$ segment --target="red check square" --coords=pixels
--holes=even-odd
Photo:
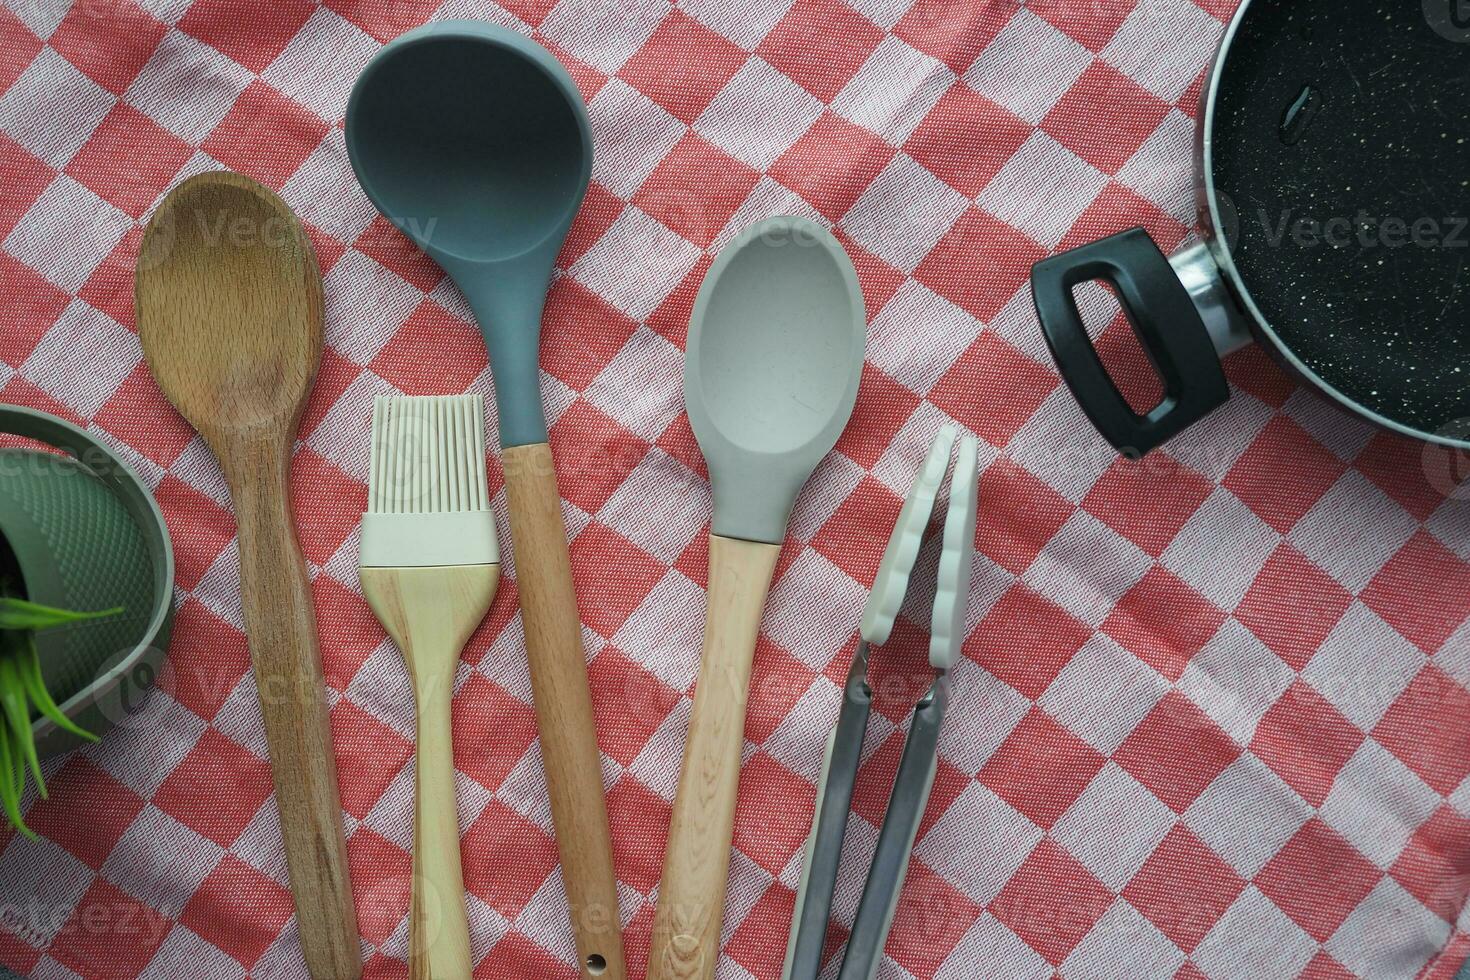
[[[269,764],[212,728],[205,730],[195,745],[161,784],[152,801],[155,806],[194,831],[225,848],[231,847],[272,793],[273,787]]]
[[[742,767],[741,778],[748,785],[761,787],[760,794],[743,794],[738,798],[733,838],[734,846],[772,875],[778,876],[805,842],[809,833],[816,794],[816,788],[764,752],[758,752]],[[771,807],[770,800],[782,800],[781,807]]]
[[[170,186],[175,176],[194,154],[194,148],[128,104],[119,102],[93,132],[88,141],[66,166],[66,173],[107,201],[136,219]]]
[[[588,665],[589,685],[593,696],[595,724],[600,749],[623,766],[629,767],[680,700],[680,694],[614,646],[604,646]]]
[[[4,134],[0,132],[0,171],[6,175],[6,180],[0,183],[0,235],[8,235],[32,207],[56,176],[56,171],[29,153],[26,149]],[[7,293],[11,291],[6,285],[8,278],[0,275],[0,289]],[[0,253],[0,260],[10,263],[17,262],[7,253]],[[4,8],[0,6],[0,14],[7,14]],[[0,354],[5,350],[0,345]]]
[[[308,560],[319,565],[331,559],[360,524],[362,515],[367,510],[367,490],[366,486],[311,449],[303,447],[294,456],[291,471],[291,492],[299,542]]]
[[[1253,753],[1312,805],[1320,807],[1331,790],[1337,775],[1364,740],[1365,735],[1314,689],[1298,679],[1267,711],[1260,721],[1250,747]]]
[[[264,82],[256,80],[247,87],[224,118],[202,144],[201,149],[230,168],[247,175],[279,191],[321,142],[328,130],[328,125],[310,111],[281,94]],[[271,133],[271,139],[261,140],[260,133]]]
[[[919,396],[871,364],[865,363],[852,419],[839,438],[836,449],[868,471],[875,467],[898,433],[912,416],[921,401]]]
[[[1226,614],[1165,568],[1156,564],[1122,597],[1102,625],[1102,631],[1171,681],[1178,681],[1190,661],[1217,632],[1226,619]]]
[[[1426,520],[1448,499],[1446,490],[1459,485],[1453,467],[1459,454],[1455,449],[1430,445],[1385,431],[1375,434],[1368,444],[1354,459],[1353,466],[1381,490],[1421,522]]]
[[[966,197],[975,198],[1032,135],[1033,127],[1006,109],[976,93],[966,85],[958,83],[949,87],[902,147],[907,154]]]
[[[333,747],[338,766],[343,810],[360,820],[364,819],[413,754],[413,742],[344,697],[334,705],[330,713]]]
[[[1321,819],[1312,818],[1294,835],[1254,878],[1255,885],[1298,925],[1319,942],[1325,942],[1382,878],[1383,874]]]
[[[67,294],[51,284],[32,269],[5,253],[0,251],[0,335],[0,360],[17,368],[24,363],[44,335],[63,313],[70,301]]]
[[[386,633],[361,594],[340,584],[329,575],[320,574],[312,582],[312,594],[320,628],[320,646],[325,678],[328,686],[345,691],[368,658],[384,641]]]
[[[377,215],[351,245],[423,292],[431,292],[443,279],[445,274],[440,266],[411,239],[381,215]]]
[[[771,937],[789,931],[795,907],[795,892],[776,881],[766,890],[746,914],[724,947],[724,952],[753,976],[779,976],[783,968],[785,949],[783,945],[771,942]]]
[[[1470,566],[1429,533],[1420,530],[1381,569],[1359,597],[1366,605],[1427,654],[1437,652],[1470,616]],[[1433,588],[1425,588],[1425,583],[1433,583]]]
[[[1080,5],[1070,0],[1031,0],[1026,7],[1062,32],[1095,52],[1102,51],[1136,7],[1136,0],[1114,0],[1104,5]]]
[[[1222,484],[1279,533],[1286,534],[1309,511],[1346,470],[1346,465],[1294,422],[1282,415],[1270,420],[1228,473]]]
[[[1425,667],[1392,704],[1372,732],[1373,738],[1389,750],[1430,786],[1444,796],[1453,792],[1470,772],[1470,694],[1433,663]]]
[[[997,218],[977,208],[972,208],[959,218],[914,272],[915,279],[981,321],[988,322],[997,315],[1029,280],[1031,267],[1047,255],[1046,250],[1021,232]]]
[[[492,792],[497,791],[507,776],[521,761],[537,737],[536,716],[532,706],[518,699],[477,672],[471,672],[454,696],[452,709],[454,757],[456,768]]]
[[[105,4],[74,4],[50,38],[50,45],[84,74],[115,95],[122,95],[135,79],[167,32],[166,26],[133,0],[110,0]]]
[[[425,298],[367,367],[406,395],[426,395],[452,391],[467,391],[488,365],[488,355],[483,338],[477,327],[450,313],[432,299]]]
[[[496,943],[474,969],[473,980],[504,980],[508,978],[523,978],[539,980],[573,980],[580,974],[575,969],[520,932],[511,931]]]
[[[812,547],[856,581],[869,587],[874,580],[891,532],[904,500],[880,481],[865,475],[811,540]]]
[[[1114,760],[1176,813],[1183,813],[1205,788],[1239,756],[1241,749],[1212,720],[1182,694],[1171,690],[1126,738],[1114,754]]]
[[[348,859],[360,933],[370,943],[380,947],[391,936],[408,912],[412,887],[412,857],[409,852],[382,837],[366,826],[359,826],[347,840]]]
[[[1060,965],[1114,902],[1113,894],[1081,864],[1051,839],[1047,838],[1040,842],[989,906],[993,915],[1054,966]]]
[[[315,10],[316,5],[308,0],[274,0],[251,9],[248,30],[242,30],[241,11],[233,0],[196,0],[177,24],[180,30],[204,42],[257,74],[265,70],[287,46]]]
[[[1092,629],[1024,584],[1016,583],[998,600],[963,644],[963,652],[1020,693],[1033,700],[1041,695],[1092,634]]]
[[[638,328],[637,322],[570,276],[556,278],[550,288],[543,317],[540,367],[577,392],[583,392],[622,349]]]
[[[770,176],[799,195],[831,222],[839,221],[893,157],[896,150],[874,134],[829,112],[825,112],[768,170]]]
[[[563,497],[589,514],[596,514],[645,457],[650,449],[649,444],[586,400],[579,398],[551,426],[549,439],[555,461],[558,487]]]
[[[206,721],[212,721],[251,667],[251,662],[245,633],[216,615],[197,599],[190,597],[181,604],[175,616],[169,659],[162,679],[169,683],[171,697]]]
[[[756,49],[756,54],[822,101],[829,103],[851,79],[882,40],[884,31],[840,0],[796,0]]]
[[[1045,546],[1067,521],[1077,508],[1047,484],[1010,459],[1002,457],[990,465],[981,475],[979,497],[986,502],[978,516],[977,550],[1014,575],[1020,575],[1032,564]]]
[[[978,773],[979,780],[999,796],[1043,829],[1049,829],[1078,799],[1107,762],[1104,756],[1041,710],[1034,707],[1015,727]]]
[[[949,0],[917,0],[893,27],[893,34],[915,48],[943,62],[958,75],[962,75],[1015,14],[1017,7],[1005,4],[974,4],[954,3]]]
[[[11,10],[0,6],[0,93],[8,90],[45,45]]]
[[[1213,490],[1213,483],[1192,469],[1165,456],[1157,455],[1138,461],[1120,458],[1097,480],[1082,501],[1082,508],[1157,560]]]
[[[443,5],[437,0],[397,0],[386,4],[376,0],[324,0],[323,5],[357,26],[382,44],[425,23]],[[552,5],[551,0],[534,0],[533,4],[518,0],[507,0],[502,6],[514,13],[533,26],[538,25]],[[534,6],[543,8],[539,17],[529,17],[527,8]]]
[[[162,467],[171,467],[194,436],[194,430],[173,408],[164,397],[146,364],[140,363],[120,385],[109,400],[93,419],[94,423]]]
[[[644,44],[623,66],[617,75],[685,124],[692,124],[747,60],[746,52],[675,7],[663,20]]]
[[[920,859],[912,858],[906,875],[886,947],[886,954],[908,974],[920,980],[931,980],[939,974],[968,930],[969,925],[981,914],[980,906]]]
[[[278,936],[295,911],[291,894],[285,887],[264,875],[232,854],[226,854],[193,895],[180,916],[180,922],[202,938],[226,952],[247,968],[253,967]]]
[[[632,199],[632,203],[684,238],[706,249],[746,199],[760,178],[760,173],[691,132],[685,135],[663,159]]]
[[[1417,829],[1390,870],[1391,876],[1429,909],[1448,922],[1455,923],[1470,893],[1470,820],[1449,805],[1443,805]]]
[[[81,755],[74,755],[47,781],[48,798],[36,802],[26,814],[27,825],[36,833],[56,844],[95,870],[99,870],[111,852],[144,807],[142,798]]]
[[[650,895],[660,880],[672,806],[632,776],[625,773],[607,793],[607,802],[610,823],[617,830],[613,838],[614,860],[619,880],[631,886],[644,895]]]
[[[928,397],[935,405],[998,448],[1006,447],[1059,383],[1056,374],[1019,351],[1008,341],[991,331],[985,331],[960,356],[934,386]]]
[[[1288,544],[1283,543],[1266,562],[1235,612],[1235,617],[1296,671],[1300,671],[1318,650],[1352,603],[1352,595],[1330,576]]]
[[[1236,899],[1246,884],[1239,874],[1182,824],[1176,824],[1122,891],[1121,895],[1186,953],[1191,953]]]
[[[462,851],[465,885],[468,890],[506,918],[516,919],[558,863],[556,843],[550,834],[497,799],[492,799],[462,837]],[[507,861],[507,855],[514,855],[514,861]]]
[[[604,638],[611,638],[648,596],[667,571],[666,566],[605,526],[594,522],[581,532],[569,545],[581,621]],[[608,568],[619,568],[619,573],[615,580],[608,577]]]
[[[163,514],[174,548],[177,584],[184,589],[193,589],[220,554],[234,539],[236,528],[234,514],[171,474],[166,474],[154,491],[154,496]]]
[[[1116,174],[1153,134],[1172,107],[1109,64],[1095,60],[1041,122],[1042,129],[1075,154],[1105,173]]]
[[[100,877],[93,882],[61,927],[48,952],[55,960],[90,980],[130,980],[139,976],[162,944],[172,925],[168,918]]]

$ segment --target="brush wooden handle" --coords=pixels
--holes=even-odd
[[[550,446],[540,443],[504,449],[502,455],[519,596],[544,765],[581,975],[589,980],[623,980],[626,976],[615,873],[592,706],[566,536]]]
[[[750,677],[760,620],[781,546],[711,535],[706,623],[701,664],[687,738],[683,766],[673,810],[650,952],[649,980],[710,980],[718,963]]]
[[[238,442],[217,451],[230,485],[238,523],[242,607],[269,753],[290,884],[294,899],[304,959],[313,980],[357,980],[362,971],[358,932],[349,878],[341,809],[313,604],[307,571],[294,528],[288,485],[290,444]]]
[[[482,565],[360,569],[364,596],[405,657],[413,686],[417,713],[416,795],[409,953],[411,980],[471,980],[472,966],[464,892],[456,800],[451,718],[454,679],[461,651],[492,603],[499,578],[499,565]]]

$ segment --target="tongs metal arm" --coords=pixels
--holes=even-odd
[[[948,674],[940,673],[926,696],[916,706],[876,848],[839,975],[839,980],[872,980],[880,961],[906,874],[912,849],[930,796],[937,769],[937,744],[949,693]]]
[[[871,690],[867,681],[868,642],[859,642],[844,688],[844,698],[836,727],[829,739],[803,874],[797,895],[794,920],[783,977],[787,980],[815,980],[820,969],[844,838],[871,706]]]

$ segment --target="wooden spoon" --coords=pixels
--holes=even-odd
[[[136,280],[137,325],[146,360],[167,398],[198,431],[219,460],[235,506],[238,523],[242,604],[269,750],[288,870],[306,966],[315,980],[355,980],[362,969],[310,584],[294,527],[288,492],[290,459],[298,423],[317,372],[323,343],[323,291],[317,260],[299,222],[279,197],[253,181],[235,173],[215,172],[191,177],[172,190],[156,211],[142,240]]]

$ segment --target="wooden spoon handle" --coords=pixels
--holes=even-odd
[[[245,447],[227,457],[238,524],[243,613],[259,694],[290,881],[306,966],[314,980],[353,980],[361,976],[362,966],[354,905],[349,879],[338,786],[312,599],[307,571],[295,533],[288,492],[288,446]]]
[[[659,898],[652,930],[649,980],[707,980],[713,976],[718,962],[750,677],[759,624],[781,546],[711,535],[706,623],[701,664],[687,738],[683,767],[673,808]]]
[[[502,454],[517,581],[541,747],[581,975],[589,980],[624,980],[626,973],[610,834],[579,617],[573,587],[567,541],[550,447],[540,443],[504,449]]]

